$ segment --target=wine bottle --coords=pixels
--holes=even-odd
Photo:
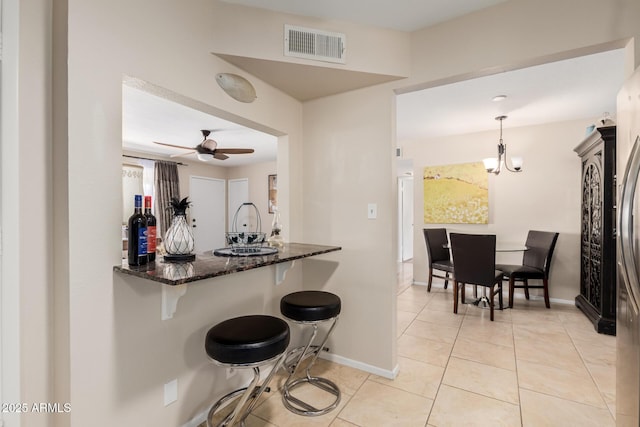
[[[147,263],[147,222],[142,210],[142,195],[135,195],[134,204],[134,214],[129,218],[128,225],[128,263],[133,266],[142,265]]]
[[[156,220],[155,216],[151,213],[152,197],[150,196],[144,196],[144,215],[146,219],[147,223],[147,252],[148,262],[152,262],[155,261],[156,255],[157,233]]]

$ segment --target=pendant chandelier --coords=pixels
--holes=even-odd
[[[507,155],[506,146],[503,142],[502,133],[502,122],[508,117],[503,115],[495,118],[495,119],[500,121],[500,137],[498,147],[498,158],[487,158],[483,160],[484,166],[488,173],[493,173],[497,175],[501,172],[503,165],[509,172],[521,172],[522,170],[523,159],[520,157],[513,157],[511,160],[511,168],[507,161]]]

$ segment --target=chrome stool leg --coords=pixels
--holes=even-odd
[[[215,425],[219,427],[240,425],[245,427],[245,421],[258,401],[263,392],[269,390],[268,385],[275,374],[280,368],[287,354],[287,350],[290,340],[290,333],[288,324],[279,317],[264,315],[248,315],[229,319],[219,323],[208,330],[205,340],[205,350],[212,362],[217,365],[228,368],[251,368],[253,372],[253,377],[248,386],[231,392],[216,401],[211,407],[208,413],[206,422],[208,427],[213,427],[216,414],[220,415],[223,407],[229,407],[230,411],[222,420]],[[269,365],[273,365],[271,371],[260,386],[260,368]],[[236,402],[230,401],[237,398]]]
[[[258,384],[260,377],[260,366],[253,366],[253,378],[247,387],[232,391],[215,402],[210,409],[207,418],[207,427],[221,427],[232,426],[238,424],[245,427],[245,420],[254,408],[263,392],[269,392],[270,388],[268,386],[273,376],[280,368],[288,353],[285,353],[276,357],[277,361],[270,372],[267,377],[259,387]],[[215,414],[229,401],[235,398],[241,394],[240,400],[235,405],[234,410],[220,422],[214,425]],[[245,365],[230,365],[217,363],[221,366],[233,368],[238,368],[249,367]],[[259,363],[260,365],[267,364],[275,359]],[[243,410],[242,409],[247,403],[249,402],[248,406]]]
[[[283,404],[290,411],[299,415],[310,416],[317,416],[325,414],[336,408],[341,400],[341,393],[337,385],[333,382],[325,378],[317,377],[312,376],[310,371],[322,350],[328,350],[325,345],[330,335],[337,323],[338,317],[335,317],[321,344],[317,345],[312,345],[318,333],[318,325],[319,321],[309,322],[294,322],[304,324],[312,324],[313,331],[309,340],[301,352],[301,347],[292,350],[287,354],[289,356],[299,352],[300,354],[298,358],[291,361],[285,367],[289,375],[283,387]],[[334,401],[328,406],[324,408],[317,408],[306,402],[292,395],[291,391],[304,384],[309,384],[321,389],[335,396]],[[296,379],[296,375],[304,360],[312,355],[312,357],[305,370],[305,376]]]

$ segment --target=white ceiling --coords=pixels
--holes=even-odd
[[[608,112],[614,115],[616,108],[616,96],[624,81],[623,73],[624,51],[619,49],[507,72],[399,95],[397,99],[397,138],[400,145],[406,140],[414,140],[429,137],[470,133],[500,128],[494,117],[501,115],[509,116],[503,123],[503,128],[516,127],[571,120],[597,118]],[[492,100],[495,95],[507,95],[504,101],[496,102]]]
[[[499,115],[508,115],[504,128],[576,119],[598,117],[606,111],[614,112],[616,95],[623,82],[623,51],[616,50],[492,75],[398,95],[397,104],[397,125],[399,146],[404,140],[443,135],[460,134],[495,129],[499,126],[494,118]],[[164,155],[177,154],[180,150],[157,146],[152,140],[193,147],[202,140],[200,129],[220,129],[212,135],[223,148],[255,148],[256,154],[233,155],[226,161],[213,161],[215,165],[230,166],[276,159],[276,137],[216,117],[205,109],[191,108],[141,90],[124,86],[123,146],[128,150]],[[353,22],[407,31],[424,27],[500,3],[505,0],[397,0],[393,2],[364,0],[326,0],[319,2],[292,0],[223,0],[231,3],[259,7],[287,13]],[[311,65],[291,64],[227,56],[226,60],[302,101],[350,89],[336,87],[331,81],[345,81],[345,75],[335,79],[330,68],[322,68],[327,74],[319,74],[318,68]],[[314,91],[292,85],[295,80],[288,77],[293,74],[304,75],[306,83],[311,79],[315,84],[306,86]],[[356,73],[363,77],[351,80],[376,84],[375,79],[389,80],[394,77],[371,75],[373,81],[365,79],[367,73]],[[508,99],[500,103],[492,102],[492,96],[506,94]],[[296,66],[308,67],[302,73]]]
[[[211,114],[153,94],[141,89],[123,85],[123,148],[143,154],[153,154],[165,157],[181,155],[173,160],[178,161],[182,158],[192,160],[196,159],[196,154],[186,154],[189,148],[194,147],[203,140],[202,129],[211,130],[210,139],[216,140],[219,148],[252,148],[256,151],[251,154],[229,154],[229,158],[223,161],[214,159],[207,163],[217,166],[230,167],[277,160],[277,137],[222,119]],[[184,146],[185,150],[162,146],[152,141]]]
[[[505,0],[395,0],[323,0],[319,1],[301,0],[223,0],[225,2],[297,15],[350,22],[402,31],[414,31],[441,22],[504,2]]]

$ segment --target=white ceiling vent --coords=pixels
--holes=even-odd
[[[346,35],[342,34],[294,26],[285,24],[284,41],[284,52],[285,56],[289,56],[335,63],[346,63]]]

